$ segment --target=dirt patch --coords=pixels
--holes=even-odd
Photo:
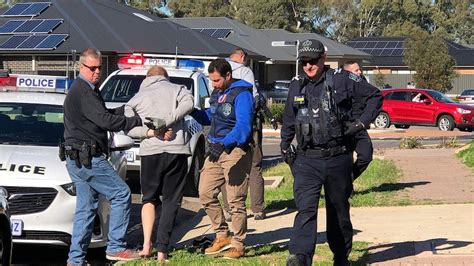
[[[402,172],[402,176],[400,182],[405,188],[401,195],[407,196],[416,203],[470,203],[474,202],[474,181],[474,172],[462,163],[455,155],[455,149],[439,149],[431,148],[429,149],[388,149],[384,150],[383,155],[385,159],[393,160]]]

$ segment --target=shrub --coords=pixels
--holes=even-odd
[[[423,146],[421,138],[417,137],[405,137],[401,139],[399,146],[402,149],[408,149],[423,148]]]
[[[452,137],[454,138],[442,138],[440,144],[437,146],[440,148],[453,148],[458,147],[460,146],[459,142],[456,137]]]
[[[278,122],[282,123],[282,118],[285,104],[283,103],[270,103],[272,104],[268,104],[268,106],[274,117]],[[267,117],[266,120],[268,119]],[[268,122],[267,120],[266,122]]]

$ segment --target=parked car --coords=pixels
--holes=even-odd
[[[465,89],[457,98],[458,102],[464,104],[474,105],[474,89]]]
[[[2,187],[0,187],[0,264],[5,266],[10,265],[11,261],[12,249],[12,239],[11,230],[10,217],[8,209],[8,201],[7,203],[8,195],[8,191]]]
[[[290,82],[291,84],[291,80],[277,80],[273,82],[267,87],[260,91],[267,100],[270,100],[274,102],[285,102],[288,96],[289,88]]]
[[[65,162],[61,162],[58,155],[58,145],[63,136],[64,128],[63,119],[64,115],[63,105],[66,95],[62,93],[50,92],[36,92],[0,91],[0,185],[8,191],[9,196],[8,200],[11,223],[13,243],[44,244],[62,246],[70,246],[76,201],[76,189],[66,169]],[[110,141],[111,145],[110,149],[109,160],[121,178],[125,178],[127,167],[127,162],[124,149],[132,148],[133,140],[127,136],[114,134]],[[93,231],[90,248],[105,246],[107,241],[108,224],[110,205],[105,198],[99,196],[99,208],[95,215]]]
[[[387,128],[392,124],[397,128],[407,128],[411,125],[430,126],[435,126],[444,131],[450,131],[456,128],[467,131],[472,131],[474,124],[474,106],[457,103],[442,93],[434,90],[414,89],[389,89],[381,91],[384,98],[381,114],[379,114],[374,123],[377,128]]]

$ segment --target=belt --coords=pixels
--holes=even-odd
[[[319,158],[324,157],[330,157],[345,153],[347,152],[347,148],[344,146],[338,146],[340,147],[336,147],[324,149],[325,148],[317,149],[308,149],[304,150],[298,149],[296,153],[302,155],[304,155],[310,157],[315,157]]]

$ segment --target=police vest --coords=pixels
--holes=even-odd
[[[211,123],[211,127],[209,133],[212,136],[218,138],[225,137],[234,127],[236,123],[235,106],[235,98],[242,92],[247,91],[251,92],[251,88],[242,87],[238,87],[233,89],[227,94],[221,94],[213,92],[211,96],[210,103],[211,107],[214,111]]]
[[[302,84],[300,91],[300,95],[296,96],[293,103],[298,110],[296,118],[296,136],[299,147],[303,149],[314,148],[330,148],[344,145],[343,140],[343,123],[339,109],[334,98],[333,91],[334,84],[333,79],[334,72],[326,71],[323,88],[318,96],[306,93],[306,85]]]

